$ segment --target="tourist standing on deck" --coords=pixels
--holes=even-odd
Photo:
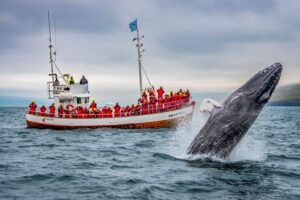
[[[108,115],[107,112],[108,111],[106,106],[105,105],[102,109],[103,118],[107,118]]]
[[[158,108],[157,106],[158,112],[163,112],[163,98],[158,98],[157,103],[158,101]]]
[[[163,89],[161,85],[160,88],[157,90],[158,98],[159,99],[163,98],[163,95],[165,91]]]
[[[169,104],[170,98],[169,100],[169,95],[166,94],[164,100],[164,111],[167,111],[169,108],[170,102]]]
[[[29,114],[35,114],[37,106],[34,101],[33,99],[31,103],[29,106]]]
[[[120,117],[121,113],[121,108],[117,102],[116,105],[114,107],[114,117]]]
[[[135,112],[135,108],[134,104],[132,104],[130,110],[131,116],[133,116]]]
[[[63,105],[61,103],[60,106],[58,109],[58,117],[62,118],[64,111]]]
[[[45,116],[46,108],[44,105],[40,108],[40,116]]]
[[[77,109],[77,114],[78,116],[76,117],[81,118],[82,118],[83,110],[82,106],[78,106]]]
[[[138,104],[135,106],[134,115],[140,115],[141,113],[141,107],[139,101]]]
[[[92,102],[90,106],[88,107],[93,110],[97,109],[97,104],[94,99],[93,101],[92,99]]]
[[[88,84],[88,80],[86,79],[84,75],[83,75],[80,81],[80,85]]]
[[[148,114],[148,102],[147,98],[144,97],[142,100],[142,114]]]
[[[85,107],[83,111],[84,115],[83,113],[83,118],[88,118],[89,116],[89,111],[87,107]]]
[[[50,117],[54,117],[55,109],[53,102],[49,108],[49,115]]]
[[[75,84],[75,80],[74,79],[72,75],[68,81],[69,86],[70,85]]]

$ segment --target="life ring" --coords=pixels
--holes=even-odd
[[[68,104],[66,107],[68,111],[69,109],[70,113],[72,111],[75,109],[75,106],[71,104]],[[70,111],[70,109],[71,109],[71,110]]]

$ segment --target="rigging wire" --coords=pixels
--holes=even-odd
[[[151,89],[153,86],[151,83],[149,78],[142,64],[141,66],[143,71],[145,75],[150,86]]]
[[[54,61],[53,62],[53,63],[55,67],[61,76],[61,77],[65,82],[67,85],[67,81],[64,77],[62,73]]]

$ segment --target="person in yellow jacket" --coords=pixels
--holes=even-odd
[[[68,84],[71,85],[71,84],[75,84],[75,80],[72,75],[68,80]]]

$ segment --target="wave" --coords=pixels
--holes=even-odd
[[[153,157],[156,157],[161,158],[167,160],[178,161],[180,161],[185,160],[180,158],[174,157],[172,156],[167,154],[161,153],[153,153]]]

